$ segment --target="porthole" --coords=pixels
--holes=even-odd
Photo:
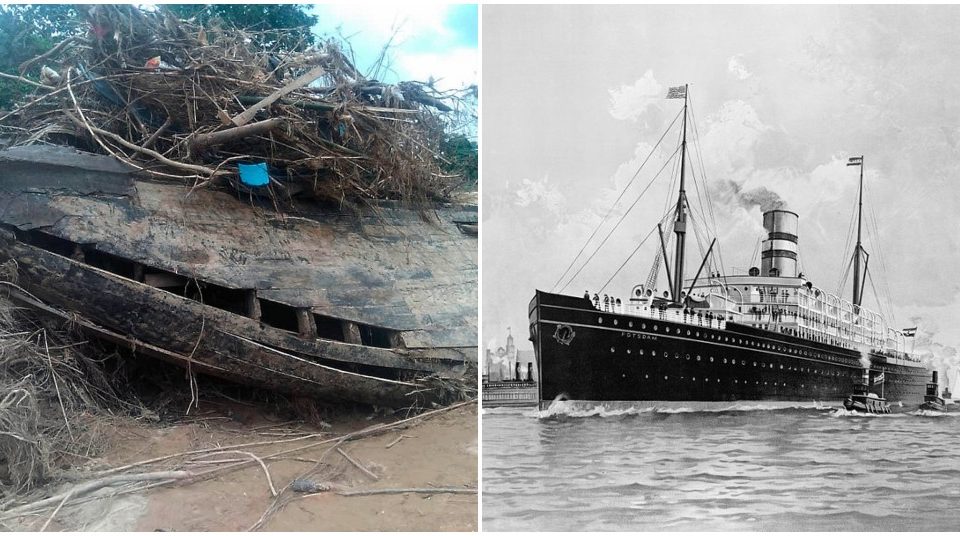
[[[668,380],[668,376],[664,376],[664,380]]]
[[[653,330],[656,331],[658,330],[658,326],[657,325],[653,325]]]
[[[639,350],[639,355],[642,356],[644,355],[644,350],[642,349]]]
[[[696,361],[700,362],[698,361],[701,361],[701,356],[697,355],[696,360]]]
[[[680,358],[680,354],[679,353],[675,353],[675,359],[679,359]]]
[[[651,355],[655,357],[656,356],[656,352],[654,349],[651,353]]]
[[[641,329],[646,329],[646,327],[645,323],[641,323]]]
[[[700,337],[700,334],[698,330],[696,333],[695,331],[695,336],[698,337]]]
[[[691,334],[690,330],[687,330],[686,333],[687,336],[690,336]]]
[[[771,369],[775,368],[774,367],[774,363],[771,363],[770,366]]]
[[[784,366],[781,364],[779,368],[782,370],[784,369]]]
[[[757,366],[757,362],[754,361],[753,364],[753,366],[757,367],[755,366]]]
[[[692,377],[691,380],[692,381],[696,382],[694,381],[696,381],[696,377]]]
[[[613,320],[613,325],[616,326],[618,325],[618,320],[616,319]]]
[[[615,353],[615,348],[613,347],[611,347],[610,350],[611,353]]]
[[[645,374],[644,377],[645,379],[649,379],[649,375],[647,374]]]
[[[670,327],[668,326],[666,327],[665,328],[665,332],[668,333],[670,332]]]
[[[727,358],[723,358],[723,363],[725,364],[729,363],[728,362]]]
[[[627,354],[631,354],[631,350],[628,348],[626,351]]]
[[[628,322],[628,327],[632,328],[633,326],[633,322],[631,321]]]
[[[737,379],[734,379],[734,382],[735,384],[739,382],[738,381]]]
[[[686,354],[685,357],[686,360],[690,360],[690,355],[688,354]]]
[[[711,356],[709,359],[711,363],[714,362],[714,358]]]
[[[598,317],[598,323],[602,325],[603,319],[602,317]]]

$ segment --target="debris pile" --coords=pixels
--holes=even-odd
[[[242,191],[266,191],[276,199],[300,193],[347,204],[368,199],[394,199],[416,204],[446,198],[463,182],[461,177],[443,172],[440,145],[460,100],[457,92],[439,92],[424,82],[402,82],[393,86],[368,79],[356,69],[340,41],[329,39],[314,47],[295,51],[265,50],[256,33],[181,20],[160,5],[152,12],[129,6],[96,5],[87,10],[82,33],[68,37],[43,55],[20,64],[21,75],[40,78],[35,92],[0,118],[0,127],[13,135],[15,144],[54,143],[112,155],[153,178],[185,181],[195,187],[230,186]]]
[[[109,408],[132,408],[132,403],[120,401],[109,380],[76,335],[33,322],[5,299],[0,299],[0,469],[0,490],[5,500],[45,483],[59,473],[58,468],[94,456],[102,446],[100,426],[109,426]]]

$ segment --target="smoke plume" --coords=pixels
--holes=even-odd
[[[728,205],[737,204],[744,208],[749,209],[755,206],[759,206],[762,212],[779,209],[786,209],[788,204],[776,193],[762,186],[748,189],[744,189],[741,185],[732,180],[728,180],[724,181],[719,181],[715,183],[715,191],[723,202]]]

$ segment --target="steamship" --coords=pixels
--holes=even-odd
[[[694,277],[685,277],[685,243],[689,213],[686,191],[688,87],[671,88],[668,98],[684,98],[679,170],[679,195],[673,208],[661,221],[672,227],[675,240],[672,263],[668,263],[668,241],[658,223],[660,246],[650,278],[632,288],[628,297],[589,295],[575,296],[537,290],[529,305],[529,328],[540,373],[539,396],[541,409],[558,399],[600,405],[628,402],[631,406],[724,408],[761,402],[772,407],[820,404],[839,406],[855,387],[887,400],[893,408],[917,408],[923,401],[930,375],[923,364],[905,351],[904,337],[912,334],[889,327],[881,315],[861,305],[869,257],[862,244],[863,156],[851,158],[848,165],[860,167],[856,247],[853,254],[853,295],[851,301],[823,290],[798,271],[799,215],[776,206],[761,213],[767,237],[762,244],[760,265],[737,275],[710,270],[703,276],[716,240],[712,242]],[[666,290],[656,285],[661,261],[667,277]]]

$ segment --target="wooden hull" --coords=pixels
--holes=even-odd
[[[310,217],[284,219],[223,192],[201,192],[189,199],[181,186],[139,182],[95,156],[56,155],[39,164],[35,152],[0,155],[0,262],[16,263],[16,279],[3,285],[13,299],[41,311],[75,321],[88,332],[195,371],[294,394],[396,407],[422,405],[454,398],[476,386],[476,238],[460,232],[454,222],[424,223],[415,212],[387,208],[377,217],[353,217],[303,206],[299,210]],[[390,232],[405,235],[406,241],[387,236]],[[453,263],[454,252],[463,264]]]

